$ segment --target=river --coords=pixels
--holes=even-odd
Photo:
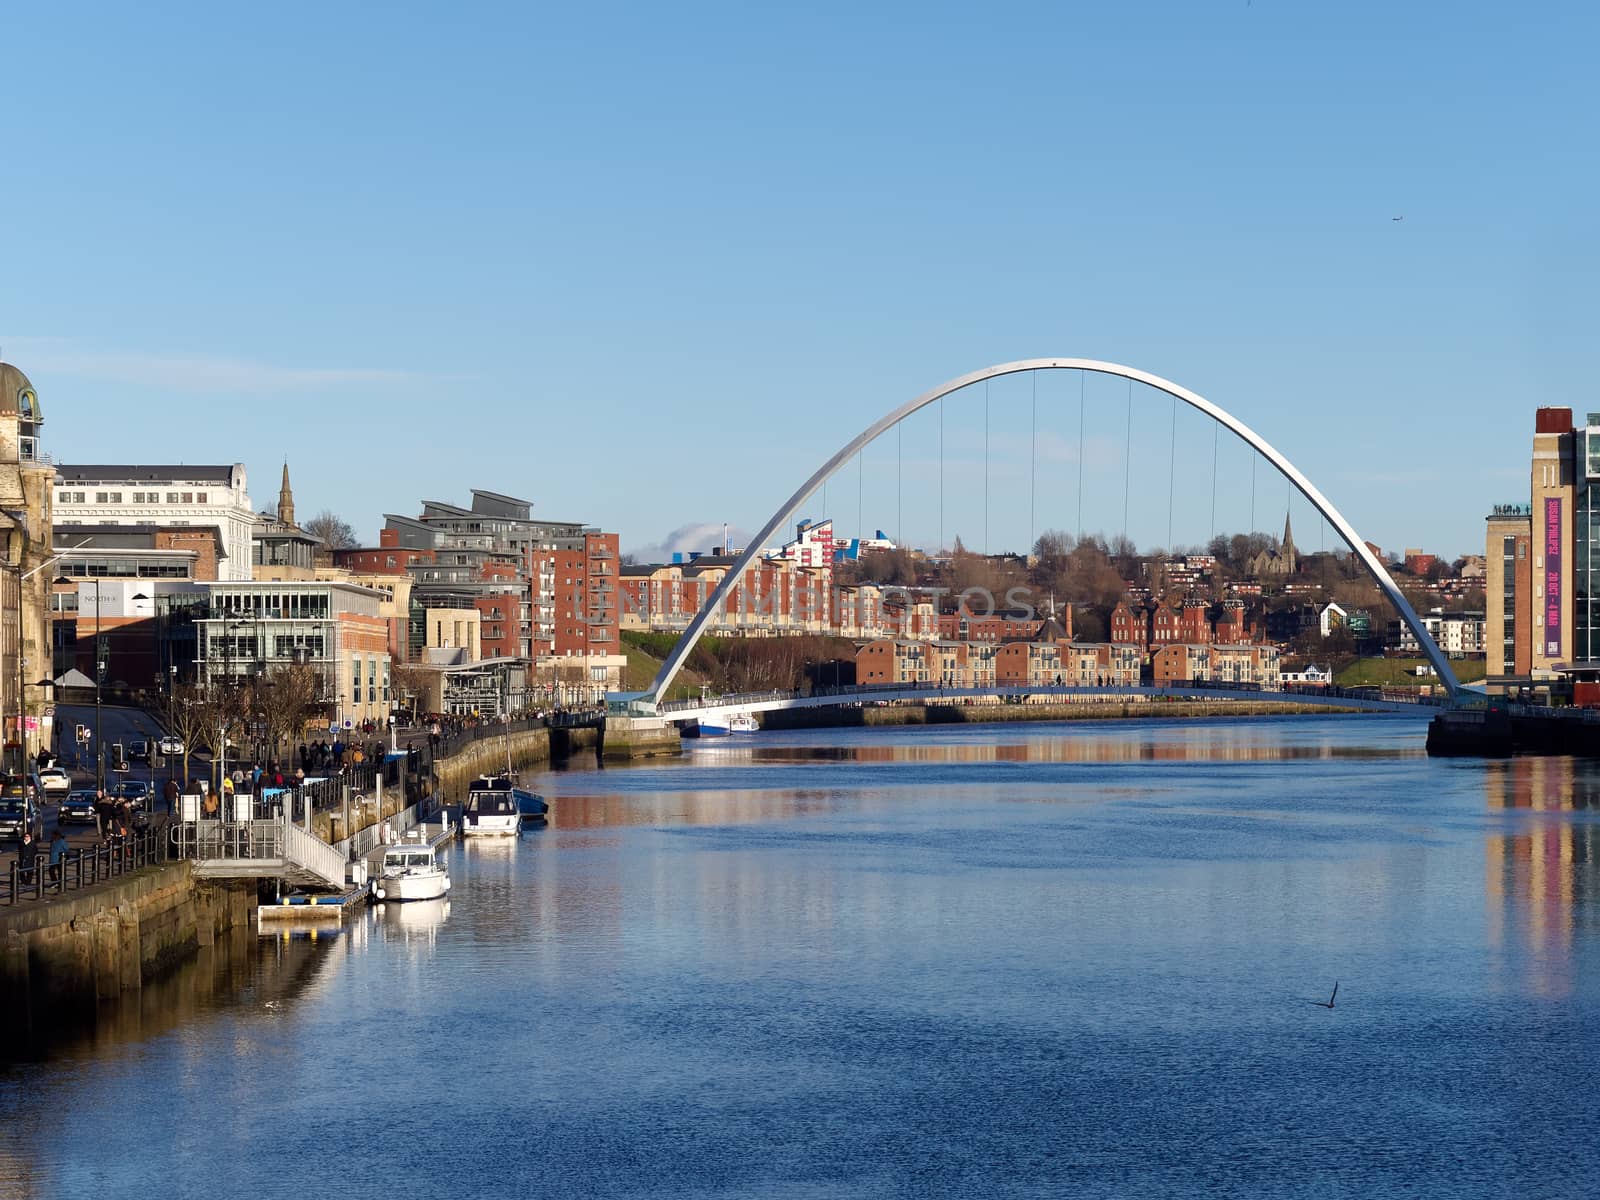
[[[670,762],[534,776],[557,819],[513,843],[456,845],[448,854],[456,888],[446,904],[373,910],[339,934],[252,940],[222,988],[179,979],[150,992],[143,1013],[0,1075],[0,1197],[468,1197],[1579,1196],[1600,1194],[1600,1150],[1589,1123],[1600,1026],[1599,769],[1570,759],[1428,760],[1419,723],[1380,716],[795,732],[711,741]]]

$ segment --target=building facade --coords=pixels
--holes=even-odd
[[[1536,413],[1531,476],[1531,572],[1534,639],[1530,656],[1531,672],[1535,677],[1551,677],[1566,667],[1573,659],[1573,564],[1571,552],[1575,490],[1575,435],[1570,408],[1539,408]]]
[[[28,376],[12,364],[0,363],[0,531],[4,535],[5,569],[0,572],[0,711],[4,716],[7,746],[23,760],[41,745],[50,745],[50,694],[35,684],[54,675],[49,601],[54,518],[53,505],[56,470],[39,446],[44,413]],[[8,757],[7,766],[21,765]]]
[[[257,518],[249,500],[245,465],[236,463],[230,466],[148,466],[98,465],[58,467],[55,483],[56,519],[60,526],[90,525],[215,526],[221,531],[224,556],[219,572],[228,580],[252,579],[252,537]],[[62,531],[63,541],[71,542],[70,529]]]
[[[385,597],[379,592],[342,581],[227,582],[209,585],[211,615],[199,622],[200,677],[206,684],[226,679],[243,680],[294,663],[308,663],[320,671],[324,684],[322,700],[332,721],[357,725],[368,720],[383,723],[390,713],[391,695],[389,627],[380,610]]]

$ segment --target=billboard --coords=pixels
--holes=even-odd
[[[1561,655],[1561,576],[1562,510],[1560,496],[1545,497],[1544,539],[1545,595],[1544,613],[1545,657],[1556,658]]]

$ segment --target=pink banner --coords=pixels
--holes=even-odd
[[[1561,501],[1559,497],[1546,497],[1544,564],[1545,568],[1545,602],[1544,609],[1545,653],[1547,657],[1558,657],[1561,652],[1561,600],[1562,520]]]

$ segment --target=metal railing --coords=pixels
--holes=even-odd
[[[197,864],[252,860],[302,869],[335,886],[344,882],[345,857],[339,851],[290,821],[286,814],[279,818],[233,822],[208,819],[177,824],[171,828],[172,856],[194,860]],[[264,870],[262,874],[272,874],[276,870]]]
[[[25,869],[14,858],[0,883],[4,890],[0,900],[9,905],[25,900],[41,900],[94,885],[144,867],[168,861],[167,844],[161,829],[149,829],[70,852],[57,864],[49,864],[42,854],[34,867]]]
[[[1250,681],[1216,680],[1173,680],[1162,684],[1104,683],[1034,683],[1012,682],[965,685],[934,680],[810,686],[804,690],[783,689],[729,694],[697,699],[660,701],[656,709],[661,714],[835,696],[845,702],[868,699],[887,693],[933,698],[946,694],[984,693],[1000,697],[1025,696],[1075,696],[1091,694],[1158,697],[1165,692],[1247,693],[1314,702],[1319,697],[1335,699],[1437,707],[1448,707],[1448,698],[1422,695],[1408,690],[1372,687],[1361,688],[1281,686],[1272,689]]]

